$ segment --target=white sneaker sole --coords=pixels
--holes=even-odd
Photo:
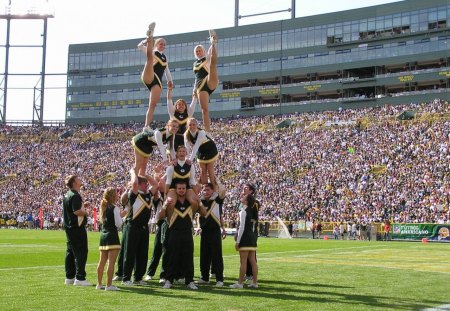
[[[155,26],[156,25],[155,22],[153,22],[149,24],[148,29],[146,35],[147,33],[147,37],[152,37],[154,32]]]

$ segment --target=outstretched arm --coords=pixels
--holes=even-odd
[[[190,155],[189,160],[193,161],[196,155],[201,144],[206,137],[206,133],[204,130],[200,130],[198,134],[198,136],[195,144],[192,148],[191,154]]]
[[[172,89],[174,86],[173,81],[170,70],[168,65],[167,65],[165,70],[165,74],[167,82],[168,89]]]
[[[160,152],[164,162],[167,162],[167,158],[165,145],[163,144],[162,139],[162,133],[158,130],[156,130],[154,134],[154,137]]]
[[[198,103],[198,98],[196,93],[194,93],[192,97],[192,100],[190,106],[189,104],[188,113],[188,117],[192,117],[194,114],[196,107],[197,101]]]
[[[174,117],[174,106],[172,98],[172,89],[170,88],[168,88],[167,93],[167,106],[168,112],[170,119],[173,119]]]
[[[131,187],[131,191],[135,194],[139,193],[138,192],[138,177],[135,170],[132,168],[131,170],[130,168],[131,182],[132,186]]]

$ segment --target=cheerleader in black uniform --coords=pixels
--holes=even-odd
[[[210,133],[210,120],[208,107],[209,103],[209,98],[218,85],[219,82],[217,69],[217,43],[218,41],[217,36],[214,30],[209,31],[211,45],[207,54],[205,48],[201,45],[197,45],[194,49],[194,56],[198,59],[194,62],[193,69],[195,77],[194,92],[198,97],[202,112],[203,122],[206,131]]]
[[[155,146],[159,148],[165,165],[167,165],[171,160],[175,158],[174,144],[175,134],[177,133],[179,126],[177,120],[169,120],[165,127],[155,131],[153,135],[146,132],[139,133],[133,137],[131,142],[134,149],[135,161],[134,169],[137,176],[145,176],[148,160]],[[166,147],[170,150],[171,157],[169,160],[166,153]],[[151,180],[151,186],[155,185]]]
[[[177,133],[175,137],[175,145],[174,147],[176,151],[179,145],[184,145],[184,134],[186,130],[186,126],[188,119],[192,117],[195,111],[197,100],[196,94],[193,95],[191,103],[188,108],[186,101],[183,99],[179,99],[173,104],[172,97],[172,89],[169,88],[167,91],[167,102],[168,112],[170,119],[175,119],[179,124],[179,128]]]
[[[142,81],[147,87],[150,92],[149,105],[146,115],[146,119],[144,129],[145,132],[151,132],[150,124],[153,120],[153,114],[162,92],[162,77],[165,73],[168,88],[173,88],[173,83],[166,57],[163,53],[166,46],[166,41],[162,38],[158,38],[155,42],[153,51],[150,47],[153,47],[153,34],[155,26],[155,23],[151,23],[148,28],[147,35],[147,39],[144,39],[138,46],[139,49],[146,53],[146,57],[147,57],[141,77]]]
[[[254,197],[243,190],[241,194],[241,200],[239,216],[240,222],[236,240],[235,249],[240,253],[240,266],[239,279],[236,283],[231,285],[232,288],[243,288],[244,280],[247,268],[247,261],[250,261],[251,267],[252,265],[253,280],[249,287],[256,288],[258,287],[258,268],[256,260],[257,238],[257,230],[258,212],[255,206],[255,201]]]
[[[100,221],[102,224],[102,230],[100,236],[100,244],[99,248],[100,252],[100,259],[97,268],[97,276],[98,280],[96,288],[99,289],[104,289],[108,291],[116,291],[120,289],[112,285],[112,281],[114,272],[114,267],[116,259],[121,247],[119,239],[118,230],[122,224],[122,220],[119,209],[115,204],[118,199],[117,188],[109,187],[104,191],[100,209]],[[106,287],[104,287],[102,281],[104,268],[108,260],[107,279]]]
[[[215,162],[218,157],[218,151],[215,143],[209,135],[202,129],[198,127],[197,121],[192,117],[188,122],[188,129],[185,133],[185,144],[190,152],[189,160],[193,161],[196,156],[200,167],[200,184],[208,184],[208,176],[210,181],[214,186],[214,190],[217,191],[218,185],[215,174]]]
[[[192,161],[186,159],[187,154],[187,150],[185,146],[179,146],[176,153],[176,161],[173,162],[172,165],[168,166],[166,170],[166,185],[164,198],[170,198],[174,201],[178,200],[177,199],[176,188],[176,184],[181,181],[185,182],[187,186],[186,197],[189,202],[193,208],[197,208],[200,202],[198,195],[200,191],[195,175],[195,170]]]

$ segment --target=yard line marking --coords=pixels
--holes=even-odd
[[[445,304],[447,305],[443,305],[431,308],[423,309],[421,310],[424,311],[449,311],[450,309],[450,304]]]
[[[279,252],[272,252],[258,253],[258,260],[267,260],[281,258],[283,257],[265,257],[265,255],[272,255],[294,253],[322,252],[327,252],[335,250],[355,249],[368,248],[374,248],[385,247],[382,245],[377,245],[379,246],[373,245],[375,246],[360,246],[341,248],[320,249],[308,250],[287,251]],[[64,265],[57,265],[55,266],[34,266],[28,267],[0,268],[0,271],[18,271],[22,270],[45,269],[57,269],[64,268]],[[228,255],[222,257],[224,258],[232,258],[239,257],[239,253],[234,255]],[[87,266],[93,265],[97,265],[97,263],[88,263]],[[199,258],[197,255],[193,258]],[[306,254],[302,256],[307,256]]]

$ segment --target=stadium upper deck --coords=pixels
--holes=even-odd
[[[221,83],[211,97],[210,111],[212,117],[253,114],[260,115],[343,108],[353,108],[429,101],[437,97],[450,99],[450,0],[423,1],[419,0],[407,0],[394,3],[314,16],[243,26],[219,29],[219,76]],[[143,121],[148,105],[148,91],[139,78],[146,58],[135,46],[142,38],[121,41],[70,45],[67,89],[66,123],[74,123]],[[208,45],[206,31],[164,36],[168,42],[166,52],[176,87],[173,96],[190,99],[194,80],[192,69],[194,47],[198,44]],[[155,112],[155,120],[168,119],[164,93]]]

